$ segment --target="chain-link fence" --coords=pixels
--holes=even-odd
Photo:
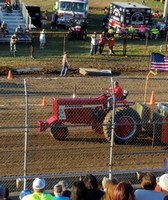
[[[131,77],[114,77],[113,81],[118,81],[123,89],[127,89],[130,93],[125,100],[117,100],[109,107],[109,94],[107,90],[111,84],[111,77],[79,78],[66,78],[44,79],[0,79],[1,90],[0,109],[0,131],[1,143],[0,152],[1,168],[0,170],[1,182],[6,185],[13,191],[20,191],[24,183],[24,187],[31,187],[32,179],[37,176],[44,176],[48,181],[47,189],[51,189],[56,181],[67,178],[70,184],[81,175],[88,173],[94,173],[100,181],[103,176],[116,176],[122,179],[129,179],[133,183],[137,183],[136,171],[153,171],[161,174],[164,170],[164,160],[167,156],[167,129],[163,126],[167,126],[167,121],[158,110],[157,102],[167,102],[166,88],[167,82],[167,78],[151,78],[149,82],[146,98],[146,104],[144,104],[144,98],[145,78]],[[152,91],[154,92],[153,100],[156,105],[149,104]],[[111,135],[114,136],[114,144],[111,139]]]

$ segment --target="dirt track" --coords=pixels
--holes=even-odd
[[[49,79],[44,80],[38,79],[27,80],[29,95],[29,114],[28,123],[30,127],[29,130],[28,153],[28,164],[27,173],[28,175],[37,174],[82,172],[91,171],[109,171],[109,166],[110,144],[105,140],[104,135],[100,135],[93,132],[90,127],[84,126],[69,126],[69,135],[66,141],[55,141],[49,133],[49,129],[43,133],[38,133],[36,125],[38,120],[42,120],[52,116],[52,97],[68,97],[72,96],[73,89],[76,82],[77,86],[77,94],[82,97],[96,96],[102,93],[101,92],[100,87],[107,87],[110,82],[110,77],[104,77],[88,78]],[[1,128],[0,135],[1,139],[0,156],[2,162],[0,172],[1,176],[8,175],[23,175],[24,148],[25,120],[25,100],[23,88],[23,79],[17,79],[9,80],[3,79],[0,81],[1,91],[0,110]],[[114,146],[113,169],[116,170],[136,169],[138,170],[146,168],[163,168],[163,162],[167,155],[167,150],[165,145],[157,145],[153,148],[151,138],[143,135],[141,135],[131,144]],[[130,93],[129,98],[134,99],[139,102],[143,101],[143,98],[145,79],[115,77],[121,84],[125,88],[129,88]],[[161,80],[160,82],[153,80],[152,85],[150,81],[148,98],[149,100],[151,88],[155,88],[156,94],[156,101],[165,101],[167,97],[164,93],[167,80]],[[47,95],[47,107],[42,107],[41,104],[43,95]],[[155,87],[159,85],[161,87]]]

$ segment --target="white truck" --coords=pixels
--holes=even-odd
[[[57,0],[56,2],[56,6],[55,6],[59,16],[58,21],[58,25],[68,25],[70,21],[70,19],[74,17],[74,16],[80,18],[87,18],[89,6],[88,5],[88,0]]]

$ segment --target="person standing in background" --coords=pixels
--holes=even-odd
[[[111,54],[115,55],[115,53],[113,49],[115,44],[115,39],[113,34],[108,40],[109,40],[109,55],[113,55]]]
[[[43,29],[40,33],[39,42],[40,40],[40,49],[43,49],[45,44],[46,44],[46,36],[45,29]]]
[[[51,31],[55,26],[56,31],[57,29],[57,24],[58,14],[59,13],[56,12],[52,13],[51,18],[51,22],[50,27]]]
[[[67,57],[68,53],[68,51],[65,51],[63,55],[62,64],[62,68],[60,76],[67,76],[68,70],[69,65]]]
[[[10,43],[10,49],[11,55],[15,57],[16,55],[16,47],[17,37],[15,33],[11,36]]]
[[[106,37],[103,31],[101,35],[100,34],[99,43],[99,54],[101,55],[103,52],[106,39]]]
[[[96,32],[94,32],[94,33],[91,37],[91,48],[90,53],[92,57],[94,53],[95,54],[96,54],[98,49],[99,39],[99,37],[98,37]]]
[[[42,21],[41,19],[42,26],[43,28],[47,28],[48,20],[48,11],[46,10],[42,15]]]

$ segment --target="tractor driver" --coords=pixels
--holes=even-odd
[[[116,82],[118,81],[114,82],[114,92],[116,100],[119,100],[123,98],[123,91],[118,82]]]
[[[114,90],[115,100],[123,100],[124,98],[124,94],[122,89],[117,81],[115,82],[114,83]],[[109,91],[110,91],[112,96],[108,98],[108,106],[110,109],[112,105],[111,104],[113,99],[112,88],[111,86],[109,89]]]
[[[115,98],[116,100],[120,100],[123,99],[123,91],[118,82],[116,82],[118,81],[114,82],[114,90]],[[110,86],[109,91],[112,92],[112,87],[111,88]]]

